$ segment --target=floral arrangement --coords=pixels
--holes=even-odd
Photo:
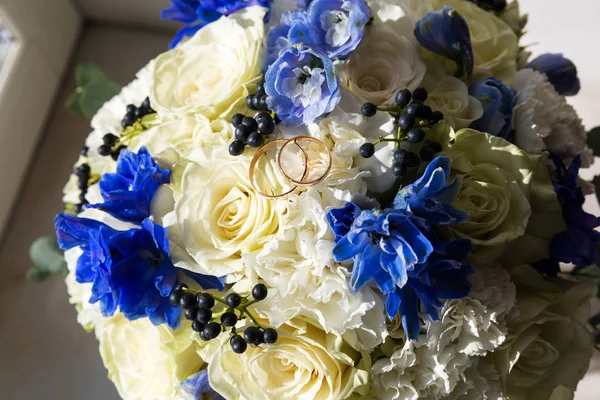
[[[558,53],[533,58],[519,43],[527,20],[516,1],[492,0],[273,0],[173,0],[163,17],[186,23],[168,50],[142,69],[135,80],[102,106],[92,120],[93,127],[64,191],[65,212],[55,218],[56,233],[68,267],[67,287],[81,324],[96,335],[109,376],[124,399],[515,399],[570,399],[587,369],[595,343],[588,324],[589,302],[598,287],[573,273],[595,265],[599,220],[581,209],[590,185],[578,178],[579,168],[589,166],[593,157],[582,122],[564,97],[578,93],[580,84],[574,64]]]

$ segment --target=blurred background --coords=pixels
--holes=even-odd
[[[3,233],[0,249],[0,388],[3,399],[26,400],[39,398],[69,400],[118,400],[117,392],[106,377],[94,336],[85,332],[76,322],[76,311],[68,302],[66,288],[62,278],[53,278],[41,285],[26,282],[25,274],[31,263],[28,256],[29,245],[38,236],[52,234],[53,215],[62,210],[62,189],[85,138],[90,133],[89,120],[69,114],[64,104],[75,89],[74,69],[80,63],[96,63],[112,79],[123,85],[132,80],[136,72],[152,58],[164,50],[179,25],[159,20],[159,13],[170,3],[166,0],[0,0],[0,188],[0,229]],[[580,95],[568,99],[576,108],[588,129],[600,125],[600,55],[598,43],[600,36],[600,0],[520,0],[522,10],[531,15],[523,43],[531,46],[534,56],[548,52],[562,52],[577,65],[582,83]],[[596,389],[600,381],[600,351],[593,361],[587,377],[580,385],[576,400],[599,399]],[[594,196],[587,201],[588,211],[600,216],[600,208]],[[583,172],[589,178],[600,173],[600,163],[596,162],[591,169]]]

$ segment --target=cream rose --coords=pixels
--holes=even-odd
[[[165,325],[155,326],[146,318],[133,321],[128,320],[121,314],[117,314],[96,327],[96,335],[100,344],[100,353],[107,369],[109,378],[115,385],[121,397],[125,400],[177,399],[184,398],[178,387],[181,383],[200,369],[205,362],[197,354],[192,338],[193,332],[187,323],[174,331]]]
[[[464,17],[469,27],[475,62],[475,77],[492,75],[507,84],[512,83],[516,70],[516,64],[518,52],[518,39],[512,28],[491,12],[485,11],[472,2],[461,0],[425,0],[427,12],[440,9],[446,6],[452,6]],[[455,68],[455,63],[449,61],[446,66],[451,74]]]
[[[449,233],[453,237],[470,239],[474,247],[472,258],[484,258],[487,263],[502,252],[507,244],[523,235],[531,213],[531,207],[529,201],[535,163],[540,162],[539,158],[530,159],[529,155],[504,139],[470,129],[463,129],[455,134],[442,124],[438,124],[431,132],[446,149],[441,155],[449,157],[452,161],[452,172],[462,180],[462,185],[453,204],[456,208],[468,212],[470,216],[467,222],[450,226]]]
[[[572,398],[573,392],[587,370],[593,350],[592,338],[585,325],[590,313],[590,299],[595,295],[596,289],[595,285],[588,283],[584,284],[558,279],[546,279],[528,265],[512,267],[510,271],[517,286],[517,295],[518,317],[513,319],[509,325],[509,334],[506,342],[498,349],[487,357],[496,367],[506,396],[512,399],[543,400],[550,398],[555,391],[567,392],[567,396],[562,398]]]
[[[235,354],[223,340],[210,342],[200,353],[209,363],[208,371],[211,385],[216,391],[229,400],[279,400],[283,399],[304,400],[340,400],[348,398],[353,395],[363,399],[368,386],[370,365],[370,355],[352,350],[339,336],[327,333],[315,326],[294,320],[293,322],[278,328],[279,337],[276,344],[258,347],[250,346],[243,355]]]
[[[181,45],[161,55],[156,59],[152,77],[153,86],[150,95],[152,107],[161,115],[181,115],[187,113],[200,113],[210,118],[227,116],[248,94],[248,86],[260,80],[261,49],[264,36],[264,25],[263,20],[266,9],[257,6],[246,8],[227,17],[222,18],[198,31],[196,35]]]
[[[219,156],[217,149],[213,154],[214,159],[200,163],[190,162],[181,162],[175,166],[171,185],[175,194],[175,206],[174,211],[166,215],[163,222],[167,227],[176,266],[210,275],[221,276],[236,273],[231,279],[239,278],[244,269],[242,254],[259,250],[278,233],[283,223],[287,206],[285,200],[274,200],[266,198],[256,193],[249,180],[249,158],[244,156],[233,158],[228,155],[225,148],[223,154]],[[274,179],[275,162],[272,158],[265,166],[268,178]]]
[[[482,117],[483,113],[483,107],[480,101],[474,97],[468,94],[468,88],[464,82],[454,77],[445,75],[439,78],[435,78],[429,71],[423,82],[423,86],[428,89],[428,95],[426,103],[435,111],[441,111],[444,115],[444,119],[453,129],[457,130],[469,127],[472,122]]]
[[[410,25],[410,33],[414,27],[411,19],[406,16],[400,7],[395,7],[395,13],[389,14],[391,18],[374,23],[369,29],[359,47],[351,56],[347,64],[341,68],[339,74],[340,80],[347,89],[364,101],[368,101],[384,107],[393,107],[396,92],[401,89],[408,88],[413,91],[420,85],[426,70],[426,67],[419,55],[418,47],[412,34],[403,34]],[[377,9],[372,12],[380,18],[384,18]]]

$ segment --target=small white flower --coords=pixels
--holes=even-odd
[[[514,86],[518,93],[518,97],[513,113],[513,125],[515,129],[515,143],[521,148],[530,153],[538,154],[546,152],[569,157],[581,154],[583,167],[588,167],[593,159],[592,151],[586,146],[587,134],[581,120],[572,106],[567,103],[564,97],[559,95],[544,74],[530,69],[525,69],[518,72],[515,78]]]

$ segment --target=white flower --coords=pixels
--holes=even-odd
[[[192,339],[194,335],[188,323],[174,331],[165,325],[154,326],[147,317],[130,322],[120,312],[97,326],[95,332],[100,344],[100,353],[108,371],[108,375],[115,385],[121,397],[125,400],[172,400],[186,398],[180,391],[180,383],[201,369],[205,362],[197,353]]]
[[[400,90],[406,88],[413,90],[419,87],[427,68],[419,56],[419,48],[412,34],[414,23],[400,6],[378,2],[372,2],[373,14],[378,19],[369,29],[357,50],[353,52],[347,64],[341,68],[339,74],[341,83],[351,92],[363,100],[387,107],[393,107],[396,93]]]
[[[445,75],[439,78],[434,77],[429,70],[422,85],[429,90],[426,104],[430,106],[433,111],[440,111],[444,114],[444,118],[453,129],[458,130],[469,127],[472,122],[482,117],[483,113],[483,107],[480,101],[474,97],[469,95],[468,88],[464,82],[454,77]]]
[[[223,17],[199,30],[193,37],[175,48],[157,57],[152,79],[153,85],[150,96],[152,107],[161,115],[182,115],[188,113],[200,113],[210,118],[228,115],[248,94],[247,87],[258,80],[260,75],[261,51],[264,34],[264,25],[263,20],[266,9],[257,6],[246,8],[227,17]]]
[[[368,289],[354,294],[349,284],[349,271],[344,267],[335,263],[332,256],[333,236],[327,225],[324,207],[321,196],[316,189],[311,189],[296,198],[291,199],[288,208],[286,221],[280,234],[269,242],[260,252],[243,255],[244,262],[251,270],[249,274],[255,274],[273,289],[266,300],[257,305],[257,309],[268,318],[272,325],[279,326],[296,317],[301,317],[316,321],[327,332],[342,334],[350,330],[360,329],[381,332],[386,320],[381,305],[379,309],[379,320],[369,322],[368,326],[363,319],[366,313],[383,301]],[[379,341],[363,343],[358,339],[355,344],[358,348],[373,347],[381,342],[381,334]]]
[[[587,370],[593,350],[592,338],[585,325],[590,313],[590,299],[595,295],[596,285],[589,283],[579,283],[558,279],[546,279],[527,264],[510,268],[510,272],[517,286],[517,302],[519,313],[509,321],[507,340],[501,347],[486,357],[496,368],[505,391],[505,395],[513,399],[548,399],[556,389],[567,393],[567,398],[571,397],[579,381]]]
[[[567,103],[564,97],[559,95],[544,74],[530,69],[525,69],[518,72],[515,78],[514,86],[518,93],[517,101],[513,111],[513,125],[515,129],[515,143],[521,148],[531,153],[537,154],[548,151],[554,154],[571,157],[581,153],[583,166],[588,167],[593,159],[592,151],[586,146],[587,134],[581,120],[572,106]]]
[[[234,354],[225,337],[209,342],[201,351],[201,355],[209,362],[208,370],[211,386],[224,397],[231,400],[280,400],[284,399],[303,400],[332,400],[345,399],[352,395],[365,395],[369,379],[370,359],[368,353],[360,353],[350,348],[338,335],[328,334],[314,326],[295,320],[278,329],[279,337],[276,344],[257,347],[250,345],[244,354]]]

